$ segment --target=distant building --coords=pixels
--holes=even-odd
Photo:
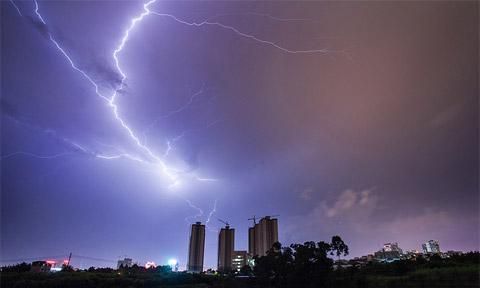
[[[223,272],[230,272],[232,269],[232,259],[234,251],[234,242],[235,230],[230,228],[228,224],[220,230],[218,242],[218,257],[217,270]]]
[[[31,272],[39,273],[44,272],[50,272],[52,267],[55,266],[50,262],[52,261],[33,261],[31,265]]]
[[[347,264],[352,265],[356,267],[359,267],[367,265],[367,264],[372,262],[375,261],[375,258],[373,254],[370,254],[358,257],[356,257],[352,258],[354,259],[346,260],[343,262],[339,260],[335,261],[336,264],[342,264],[342,265],[342,267],[345,262],[346,261]]]
[[[383,248],[385,252],[398,252],[399,254],[403,254],[401,247],[400,249],[397,242],[393,242],[395,243],[388,243],[384,244],[384,248]]]
[[[248,264],[248,255],[247,251],[235,251],[233,252],[232,261],[232,266],[233,270],[240,271],[242,267],[243,267]]]
[[[374,254],[376,260],[382,262],[391,262],[400,260],[403,254],[403,250],[399,248],[398,243],[394,242],[395,243],[386,243],[383,245],[383,249],[382,249],[378,251]]]
[[[422,256],[423,254],[421,253],[417,250],[408,250],[403,253],[403,259],[408,259],[413,260],[417,259],[417,258]]]
[[[278,242],[278,220],[274,219],[269,216],[265,216],[267,217],[262,218],[259,223],[255,223],[254,226],[249,228],[249,253],[253,256],[265,256],[267,251],[271,248],[275,242]]]
[[[205,225],[202,225],[201,222],[197,222],[191,226],[191,232],[190,236],[189,249],[187,268],[188,271],[191,272],[199,273],[203,271],[204,254],[205,238]]]
[[[254,254],[255,256],[255,229],[256,223],[254,223],[254,227],[249,227],[248,232],[248,253],[253,256]]]
[[[126,268],[128,267],[132,267],[133,265],[132,259],[130,258],[125,258],[122,260],[118,260],[117,265],[117,269],[120,269],[122,267]]]
[[[439,241],[435,240],[430,240],[422,244],[423,252],[426,254],[439,254],[440,252]]]

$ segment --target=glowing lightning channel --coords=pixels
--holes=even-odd
[[[204,213],[202,209],[196,206],[189,200],[185,198],[182,198],[191,208],[198,211],[198,214],[194,215],[195,216],[190,216],[185,218],[185,222],[189,223],[190,221],[188,220],[193,218],[193,219],[201,217]]]
[[[161,167],[162,172],[175,184],[178,180],[178,171],[175,170],[169,167],[145,145],[140,140],[126,122],[118,113],[118,107],[115,101],[119,91],[123,89],[125,85],[126,75],[120,67],[118,55],[123,49],[129,38],[130,33],[134,28],[138,22],[144,19],[144,17],[150,14],[149,6],[157,0],[151,0],[143,5],[144,11],[139,16],[132,19],[130,25],[124,34],[118,47],[114,51],[112,55],[118,72],[121,76],[121,82],[118,88],[114,90],[113,94],[109,98],[99,92],[99,85],[84,71],[77,66],[75,64],[68,54],[55,39],[49,31],[48,35],[50,40],[68,61],[73,69],[82,74],[94,87],[97,95],[107,102],[108,106],[111,108],[115,118],[137,146],[147,155],[154,160],[153,162]],[[122,155],[110,156],[95,155],[99,158],[106,159],[117,159],[121,157],[125,157],[134,160],[143,162],[145,161],[127,154]],[[46,22],[39,12],[38,2],[34,0],[35,6],[35,12],[41,22],[46,26]]]
[[[295,54],[306,54],[323,53],[336,52],[328,49],[321,49],[299,50],[292,50],[284,47],[274,42],[266,40],[261,39],[253,35],[242,32],[236,28],[232,26],[226,25],[219,22],[212,22],[207,20],[200,22],[189,22],[185,20],[181,19],[174,15],[170,14],[162,13],[151,11],[152,14],[159,16],[166,17],[170,18],[179,23],[184,25],[196,27],[209,26],[216,26],[224,29],[229,30],[242,37],[247,38],[259,43],[271,46],[280,50],[286,53]]]
[[[54,38],[50,32],[49,34],[49,38],[51,41],[56,47],[64,56],[69,62],[72,68],[83,75],[94,87],[95,88],[95,92],[98,96],[107,101],[110,101],[110,99],[100,93],[98,84],[85,72],[76,66],[70,57]]]
[[[156,123],[161,119],[168,118],[189,108],[193,104],[196,97],[204,92],[205,83],[203,83],[201,89],[195,93],[191,95],[189,101],[180,107],[175,110],[171,111],[164,115],[156,119],[143,131],[144,141],[146,144],[147,138],[147,134]],[[216,124],[222,121],[221,120],[217,120],[213,122],[202,128],[193,129],[189,129],[184,131],[178,135],[172,138],[167,139],[165,152],[163,153],[162,158],[164,159],[169,156],[171,151],[174,150],[174,143],[175,143],[185,137],[187,133],[200,130],[207,129]],[[210,98],[213,99],[214,97]],[[204,180],[199,180],[202,181]]]
[[[161,167],[162,171],[166,175],[173,181],[173,185],[178,184],[178,175],[179,171],[174,170],[168,167],[161,158],[154,154],[152,150],[143,144],[126,122],[119,114],[118,106],[115,102],[120,91],[125,87],[125,83],[127,76],[121,68],[118,56],[125,46],[129,38],[131,32],[136,26],[140,22],[147,16],[151,14],[170,18],[179,23],[184,25],[196,27],[207,26],[216,26],[230,31],[241,37],[247,38],[261,44],[269,45],[286,53],[297,54],[305,54],[334,52],[327,49],[293,50],[284,47],[274,42],[262,39],[250,34],[245,33],[232,26],[226,25],[219,22],[206,21],[200,22],[188,22],[173,15],[151,11],[148,7],[157,1],[151,0],[143,4],[143,12],[138,16],[132,19],[119,44],[113,52],[112,56],[114,60],[116,69],[121,76],[121,80],[119,85],[108,98],[99,91],[99,85],[84,71],[75,65],[71,58],[55,39],[52,34],[48,32],[49,39],[68,61],[73,69],[82,74],[94,87],[97,95],[107,102],[108,106],[111,108],[115,118],[137,146],[149,157],[154,160],[153,162]],[[144,160],[127,154],[105,155],[94,153],[95,157],[105,159],[116,159],[124,157],[137,161],[144,162]],[[41,22],[46,26],[46,22],[39,12],[38,2],[34,0],[35,6],[35,12]],[[196,217],[203,215],[203,210],[197,207],[187,199],[184,199],[190,207],[195,209],[200,212]],[[180,112],[193,102],[194,97],[192,97],[187,105],[170,113],[169,116]],[[195,175],[195,179],[199,181],[217,181],[216,179],[204,178]],[[86,153],[90,152],[81,146],[74,146]],[[169,142],[166,154],[167,156],[172,148]],[[210,213],[208,220],[213,213]],[[216,203],[214,209],[216,209]]]
[[[184,105],[175,110],[171,111],[165,115],[161,116],[161,118],[168,118],[175,114],[179,113],[183,111],[189,107],[191,105],[192,105],[196,97],[200,95],[205,92],[204,91],[205,83],[204,83],[199,91],[193,94],[192,95],[187,103]],[[156,120],[155,122],[157,122]]]
[[[212,17],[208,18],[209,19],[206,21],[210,21],[214,19],[226,16],[250,15],[252,16],[265,17],[275,21],[282,22],[315,22],[317,21],[309,18],[284,18],[271,15],[266,13],[250,12],[245,12],[243,13],[228,13],[218,14]]]
[[[165,119],[170,117],[187,109],[193,104],[196,97],[204,93],[205,82],[204,84],[203,82],[201,89],[195,93],[191,95],[189,100],[183,105],[176,109],[171,111],[166,114],[161,116],[154,120],[151,124],[147,126],[143,133],[144,137],[146,137],[146,136],[151,129],[151,128],[157,124],[160,119]]]
[[[204,130],[209,128],[225,120],[215,120],[204,127],[200,127],[200,128],[186,130],[181,133],[178,135],[170,139],[168,139],[166,143],[167,147],[163,155],[163,159],[164,158],[168,157],[171,151],[175,149],[174,144],[179,141],[187,135],[187,133]],[[195,176],[197,180],[202,181],[209,181],[213,182],[214,181],[218,181],[218,179],[202,178]]]
[[[15,8],[20,16],[23,16],[19,8],[15,3],[13,0],[10,0],[10,2]]]
[[[34,153],[19,151],[20,152],[15,152],[1,156],[1,159],[6,159],[11,157],[23,155],[24,156],[28,156],[40,159],[53,159],[62,157],[74,154],[71,152],[66,152],[50,155],[39,155]]]
[[[184,132],[179,135],[175,137],[170,140],[167,140],[167,148],[163,155],[163,157],[167,157],[169,155],[170,151],[174,149],[175,148],[171,145],[174,143],[179,140],[185,136],[186,132]]]
[[[113,94],[108,102],[109,105],[112,109],[116,119],[118,120],[121,125],[128,133],[135,143],[148,155],[159,163],[162,168],[166,174],[172,178],[176,178],[168,172],[169,169],[166,164],[147,147],[141,143],[140,139],[137,137],[133,131],[118,114],[118,107],[115,103],[115,101],[119,91],[121,91],[124,87],[127,76],[126,75],[121,68],[119,62],[118,55],[123,49],[125,45],[129,38],[130,33],[135,27],[138,22],[143,20],[145,16],[149,15],[150,11],[148,8],[151,4],[156,2],[156,0],[151,0],[144,4],[143,7],[144,11],[138,16],[132,19],[130,25],[125,32],[123,37],[120,42],[119,46],[115,49],[112,55],[116,66],[117,70],[121,76],[121,82],[118,88],[114,90]]]
[[[216,214],[217,204],[218,199],[217,198],[214,202],[214,204],[213,208],[209,213],[206,221],[206,225],[208,225],[209,221],[210,223],[211,217],[212,217],[215,212]]]
[[[49,31],[48,34],[50,40],[68,61],[73,69],[80,73],[95,87],[95,91],[97,95],[107,102],[113,113],[116,119],[128,134],[135,144],[158,165],[161,167],[163,173],[176,184],[178,180],[178,171],[168,167],[163,160],[154,154],[152,150],[143,144],[126,122],[119,114],[118,110],[118,106],[115,102],[119,92],[124,88],[127,76],[120,67],[120,62],[118,56],[125,46],[130,36],[131,32],[136,26],[140,22],[148,15],[153,14],[159,16],[168,17],[179,23],[190,26],[199,27],[206,25],[213,26],[217,26],[229,30],[242,37],[248,38],[262,44],[269,45],[287,53],[325,53],[330,51],[326,49],[298,50],[293,50],[280,46],[274,42],[261,39],[253,35],[247,34],[240,31],[234,27],[217,22],[205,21],[199,23],[193,22],[188,22],[170,14],[160,13],[149,10],[149,6],[156,2],[156,0],[151,0],[143,4],[143,12],[138,16],[132,19],[129,26],[122,37],[119,45],[113,52],[112,56],[114,60],[116,69],[121,76],[121,80],[117,89],[114,89],[113,93],[110,98],[102,95],[99,90],[99,85],[84,71],[75,65],[71,58],[55,39]],[[107,156],[96,155],[97,157],[105,159],[116,159],[125,156],[130,159],[144,161],[138,158],[134,158],[121,154],[123,155]],[[39,12],[38,2],[34,0],[35,6],[35,12],[41,22],[46,26],[46,22]],[[200,181],[215,181],[215,179],[195,177]],[[173,111],[175,114],[186,108]],[[168,153],[172,149],[169,143]],[[195,98],[192,97],[190,103]]]
[[[46,22],[45,21],[41,15],[38,10],[39,10],[38,2],[35,0],[34,0],[35,6],[35,12],[41,22],[45,25],[46,25]]]

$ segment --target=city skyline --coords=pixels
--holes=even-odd
[[[113,2],[2,1],[1,88],[1,260],[73,254],[72,265],[87,268],[91,266],[116,266],[119,258],[160,264],[176,258],[182,270],[187,267],[191,224],[201,222],[204,226],[204,269],[217,267],[220,218],[227,219],[236,233],[234,251],[249,251],[251,218],[279,214],[278,240],[284,245],[329,239],[338,234],[350,247],[350,258],[376,252],[386,243],[397,243],[403,250],[420,249],[428,240],[438,240],[442,250],[479,250],[478,4],[474,2],[363,2],[359,3],[303,2],[166,2],[152,0]]]

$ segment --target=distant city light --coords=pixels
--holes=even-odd
[[[172,267],[173,270],[174,266],[178,263],[176,259],[169,259],[168,261],[168,265]]]
[[[50,265],[54,265],[53,266],[57,263],[56,262],[55,260],[46,260],[45,262]]]
[[[168,262],[168,264],[174,272],[178,271],[178,262],[177,260],[172,258],[173,259],[169,259]]]

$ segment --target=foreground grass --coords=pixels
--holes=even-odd
[[[246,279],[208,275],[195,275],[184,273],[145,273],[123,274],[116,272],[105,273],[80,271],[80,272],[37,273],[27,272],[1,272],[0,287],[24,288],[57,287],[98,287],[102,288],[117,287],[146,287],[193,288],[205,288],[209,287],[216,288],[258,288],[270,286],[254,278]],[[338,272],[332,274],[325,287],[332,288],[438,288],[467,288],[480,287],[480,267],[476,265],[462,265],[464,266],[427,268],[420,269],[398,275],[388,275],[384,273],[365,270],[346,270]],[[297,287],[292,282],[291,287]]]
[[[471,265],[473,266],[453,267],[449,267],[422,269],[408,273],[401,276],[391,276],[366,274],[357,273],[350,276],[352,277],[334,277],[329,287],[342,288],[359,288],[363,287],[382,288],[428,288],[432,287],[447,288],[476,288],[480,287],[480,267]]]

